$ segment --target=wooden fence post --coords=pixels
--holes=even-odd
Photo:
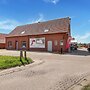
[[[25,59],[28,63],[29,65],[29,60],[27,58],[27,54],[25,49],[24,54]]]
[[[24,52],[25,60],[27,60],[26,51],[26,49]]]
[[[22,60],[23,54],[22,50],[21,49],[20,54],[20,61],[22,64],[23,66],[24,64]]]

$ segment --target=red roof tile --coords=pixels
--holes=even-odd
[[[9,35],[8,37],[14,36],[18,36],[31,35],[35,35],[46,34],[61,33],[69,32],[70,30],[70,18],[68,17],[69,18],[64,18],[52,20],[48,21],[42,22],[31,24],[20,26],[16,27]]]

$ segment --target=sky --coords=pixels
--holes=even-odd
[[[90,0],[0,0],[0,33],[7,33],[7,34],[11,32],[15,27],[20,25],[29,24],[42,21],[46,21],[61,18],[70,17],[71,19],[71,32],[73,37],[79,42],[86,43],[90,43]]]

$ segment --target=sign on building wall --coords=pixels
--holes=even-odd
[[[30,48],[45,48],[45,38],[44,37],[42,38],[30,38]]]

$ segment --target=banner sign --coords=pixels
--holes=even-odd
[[[45,48],[45,38],[44,37],[42,38],[30,38],[30,48]]]

